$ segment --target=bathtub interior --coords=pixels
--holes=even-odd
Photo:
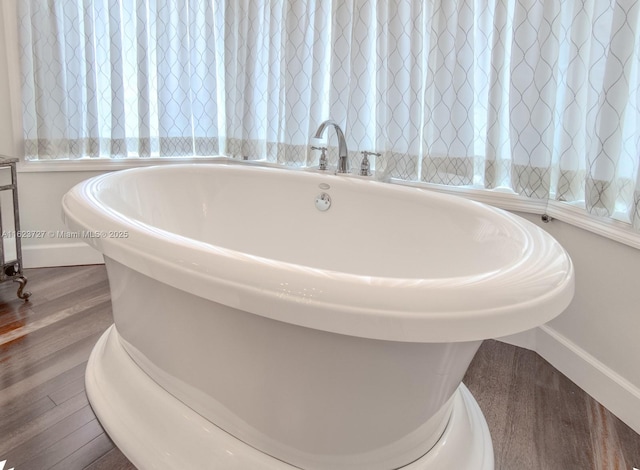
[[[526,254],[530,244],[521,219],[496,209],[412,188],[401,188],[370,181],[329,175],[259,168],[217,165],[194,165],[175,167],[162,167],[122,173],[101,181],[95,198],[119,216],[128,218],[140,226],[197,241],[263,258],[358,275],[397,278],[444,278],[488,274],[518,262]],[[333,205],[325,212],[318,211],[313,203],[321,192],[329,193]]]

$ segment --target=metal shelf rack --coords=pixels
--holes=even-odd
[[[20,284],[17,293],[18,298],[27,301],[32,294],[24,289],[28,281],[23,273],[21,244],[23,234],[20,229],[16,165],[18,158],[10,158],[0,157],[0,232],[2,236],[2,243],[0,243],[0,282],[11,280]]]

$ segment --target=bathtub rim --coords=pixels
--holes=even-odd
[[[264,260],[261,269],[244,269],[237,264],[249,258],[254,262],[260,258],[166,232],[138,221],[127,220],[119,213],[103,206],[94,194],[104,180],[116,177],[118,172],[92,178],[75,186],[63,197],[63,218],[70,229],[78,231],[98,231],[124,230],[134,235],[130,239],[88,238],[86,242],[107,256],[137,271],[195,295],[270,318],[298,325],[352,336],[399,341],[469,341],[512,334],[540,325],[555,317],[567,307],[573,297],[574,285],[573,265],[565,251],[562,266],[549,269],[549,263],[559,263],[546,253],[534,260],[536,268],[546,269],[548,288],[532,284],[525,274],[510,266],[487,280],[484,275],[423,280],[359,276],[354,274],[324,271],[280,261]],[[472,206],[476,205],[507,218],[523,230],[532,230],[530,242],[558,244],[550,235],[524,219],[501,210],[451,195],[428,193],[434,200]],[[233,165],[211,164],[205,166],[222,171],[255,171],[282,174],[289,170]],[[342,177],[333,177],[348,184],[381,185],[394,191],[424,194],[424,190]],[[313,299],[298,294],[309,282],[322,286],[324,297]],[[268,288],[263,281],[272,282],[274,265],[278,274],[286,274],[290,292],[285,292],[273,283]],[[393,294],[402,289],[402,296],[396,308],[379,308]],[[168,166],[122,170],[128,172],[168,171]],[[321,179],[332,176],[313,173],[295,172]],[[521,300],[511,301],[513,289],[519,289]],[[174,165],[172,172],[184,167],[203,166],[196,164]],[[189,248],[192,252],[173,253],[177,246]],[[349,293],[341,289],[346,279],[349,283]],[[309,276],[304,283],[299,280],[300,275]],[[152,237],[157,246],[147,243]],[[269,309],[264,308],[265,299],[269,302]],[[300,308],[304,308],[305,314],[300,316]],[[544,277],[536,273],[537,281]]]

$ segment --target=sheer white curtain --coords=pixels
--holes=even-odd
[[[225,154],[246,159],[260,159],[300,166],[309,164],[309,139],[319,124],[330,113],[327,101],[331,54],[329,40],[331,28],[331,1],[270,1],[238,0],[224,2],[226,26],[224,34],[225,74],[226,83],[222,121],[225,135]]]
[[[125,158],[130,157],[211,155],[219,152],[218,117],[224,82],[219,80],[223,66],[223,44],[220,39],[224,18],[219,6],[211,2],[195,0],[158,2],[152,1],[86,0],[20,0],[19,5],[23,83],[23,107],[26,159],[63,159],[87,157]]]
[[[228,154],[236,158],[261,159],[296,166],[312,165],[318,160],[308,146],[318,124],[330,116],[345,128],[353,166],[358,164],[357,150],[373,150],[383,153],[376,163],[378,174],[413,181],[488,188],[506,187],[527,197],[570,201],[597,215],[618,217],[640,228],[640,5],[634,0],[278,0],[52,1],[24,0],[21,13],[27,158],[57,158]]]

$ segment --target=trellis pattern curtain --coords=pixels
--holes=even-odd
[[[527,197],[575,202],[595,215],[619,217],[640,230],[640,4],[635,0],[190,0],[22,0],[20,10],[26,158],[30,160],[95,157],[199,156],[223,153],[237,158],[266,160],[292,166],[312,165],[318,160],[308,146],[319,122],[331,116],[345,128],[353,166],[358,164],[358,150],[375,150],[383,154],[375,163],[379,175],[413,181],[486,188],[506,187]]]

